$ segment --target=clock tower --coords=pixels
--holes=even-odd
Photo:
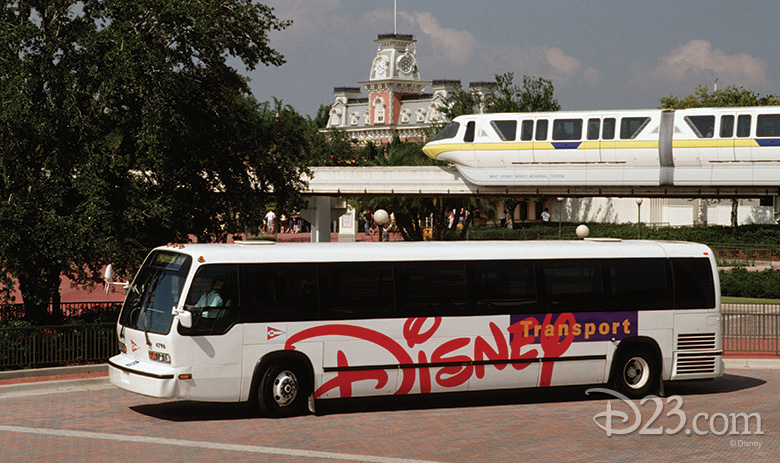
[[[375,42],[379,44],[378,50],[372,62],[369,80],[358,83],[366,87],[369,94],[368,105],[368,125],[386,125],[393,126],[398,124],[401,118],[402,100],[410,98],[418,98],[422,95],[424,87],[432,83],[421,81],[416,58],[416,39],[411,34],[380,34]]]

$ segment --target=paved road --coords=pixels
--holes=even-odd
[[[639,461],[777,461],[780,445],[780,369],[730,369],[725,376],[714,381],[667,385],[667,398],[636,405],[645,426],[626,433],[635,416],[628,404],[604,394],[586,395],[583,387],[507,392],[325,402],[318,403],[318,415],[275,420],[256,417],[246,405],[194,403],[151,399],[110,387],[90,384],[87,389],[23,396],[0,396],[0,460],[4,462],[140,461],[235,462],[298,462],[307,463],[361,461],[391,463],[410,461],[472,462]],[[730,434],[733,413],[753,414],[748,423],[748,434]],[[612,412],[612,436],[607,435],[608,406]],[[629,423],[621,423],[617,413],[625,413]],[[657,430],[662,425],[662,435],[646,435]],[[744,432],[744,420],[736,428]],[[660,415],[651,421],[655,411]]]

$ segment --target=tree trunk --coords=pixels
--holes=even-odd
[[[515,198],[504,198],[503,202],[504,202],[504,212],[506,216],[507,228],[512,230],[514,227],[514,212],[520,202]]]
[[[738,229],[738,209],[739,201],[736,197],[732,199],[731,216],[731,236],[736,238]]]

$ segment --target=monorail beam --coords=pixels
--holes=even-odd
[[[732,186],[677,186],[673,185],[653,186],[611,186],[549,185],[478,186],[469,182],[453,167],[413,166],[391,167],[311,167],[312,176],[306,179],[309,187],[301,193],[312,196],[467,196],[472,197],[525,196],[598,197],[727,198],[751,198],[780,195],[780,187]]]

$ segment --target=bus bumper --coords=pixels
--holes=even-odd
[[[158,398],[172,398],[176,397],[177,387],[176,372],[174,368],[169,366],[153,364],[149,362],[143,362],[121,354],[109,359],[109,378],[112,384],[131,392]]]

